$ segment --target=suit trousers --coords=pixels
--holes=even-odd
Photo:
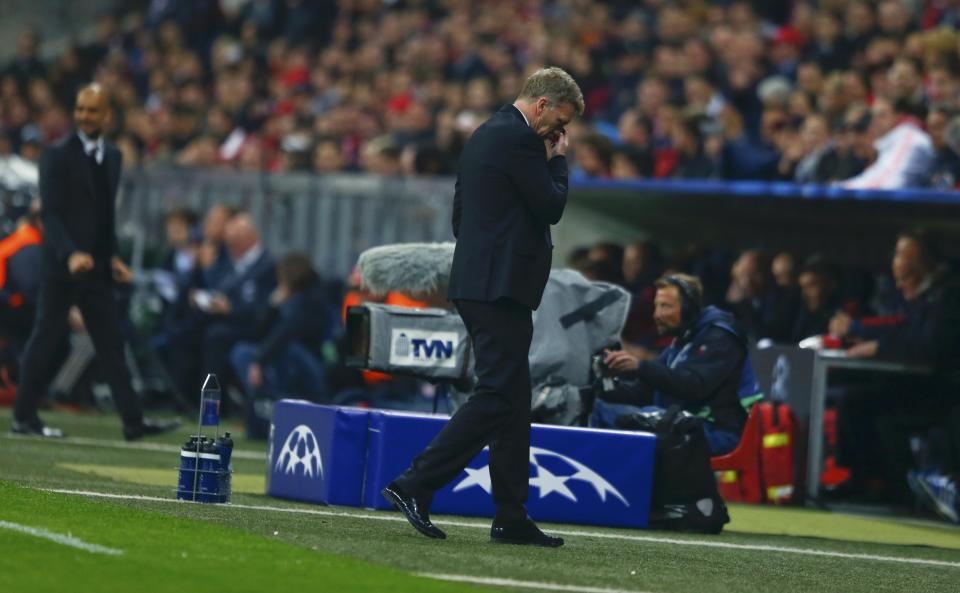
[[[96,352],[96,360],[108,383],[119,414],[125,426],[136,427],[143,423],[142,410],[131,383],[131,378],[124,355],[124,344],[111,281],[91,274],[79,280],[44,279],[39,296],[34,327],[25,349],[21,367],[21,376],[14,408],[14,419],[23,422],[36,422],[38,405],[56,371],[57,359],[52,355],[70,333],[68,317],[70,307],[75,304],[79,307]]]
[[[433,493],[456,477],[485,446],[490,445],[489,466],[498,522],[520,521],[527,517],[524,505],[528,493],[529,467],[531,384],[528,358],[533,332],[532,313],[529,308],[509,300],[502,299],[494,302],[455,300],[455,306],[464,322],[473,345],[477,383],[473,394],[456,412],[427,448],[414,459],[410,467],[397,481],[404,490],[416,496],[429,500]]]

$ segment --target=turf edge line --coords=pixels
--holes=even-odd
[[[90,553],[112,555],[122,555],[124,551],[86,542],[68,534],[62,534],[35,527],[28,526],[16,523],[0,520],[0,528],[6,529],[25,534],[49,540],[53,542],[82,550]]]
[[[68,436],[61,439],[52,439],[40,437],[17,435],[13,436],[0,434],[0,438],[12,440],[28,440],[35,442],[57,444],[65,444],[120,449],[129,449],[171,453],[180,453],[180,446],[147,442],[132,443],[118,440],[83,437],[72,437]],[[235,450],[231,453],[233,458],[248,459],[261,461],[266,459],[266,454],[245,450]]]
[[[701,547],[706,547],[827,557],[848,559],[948,567],[960,569],[960,562],[918,558],[837,552],[832,551],[753,544],[740,544],[691,539],[679,539],[664,537],[631,535],[590,531],[549,529],[549,533],[577,537],[591,537],[639,542]],[[219,508],[230,508],[335,517],[341,517],[406,523],[405,518],[398,516],[383,516],[367,513],[339,512],[314,509],[288,508],[263,505],[251,505],[230,503],[223,505],[215,505]],[[202,504],[168,498],[138,495],[129,495],[89,491],[65,489],[38,488],[43,491],[62,494],[112,499],[139,500],[180,504]],[[489,525],[480,523],[444,520],[433,520],[434,524],[448,526],[489,529]]]
[[[532,581],[464,575],[419,572],[413,575],[438,580],[484,585],[538,589],[543,589],[553,591],[563,591],[577,593],[644,593],[639,591],[562,584],[549,582]]]

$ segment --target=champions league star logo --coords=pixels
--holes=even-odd
[[[315,436],[309,427],[301,424],[295,427],[287,437],[277,459],[275,466],[275,471],[281,471],[285,474],[300,474],[307,477],[323,478],[323,468],[319,447]]]
[[[577,480],[588,483],[593,487],[601,501],[606,502],[608,493],[621,501],[627,508],[631,505],[614,486],[593,470],[578,461],[557,452],[530,446],[530,463],[536,468],[536,475],[529,480],[530,486],[539,488],[541,499],[554,492],[576,503],[577,498],[567,485],[568,482]],[[453,488],[453,493],[474,486],[479,486],[489,494],[492,490],[489,465],[478,468],[464,468],[468,475]],[[552,457],[565,463],[575,472],[569,475],[556,475],[538,462],[538,457]]]

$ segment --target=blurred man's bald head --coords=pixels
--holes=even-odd
[[[76,127],[91,139],[99,138],[110,117],[110,110],[108,102],[108,96],[103,86],[98,83],[91,83],[81,88],[77,95],[74,113]]]
[[[259,236],[254,222],[249,213],[241,212],[230,218],[225,227],[224,234],[224,242],[231,257],[235,260],[241,257],[259,242]]]

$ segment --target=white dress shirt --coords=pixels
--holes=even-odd
[[[103,163],[104,156],[104,142],[102,134],[95,140],[91,139],[82,131],[78,130],[77,133],[83,144],[85,153],[89,156],[94,156],[95,159],[98,165]]]

